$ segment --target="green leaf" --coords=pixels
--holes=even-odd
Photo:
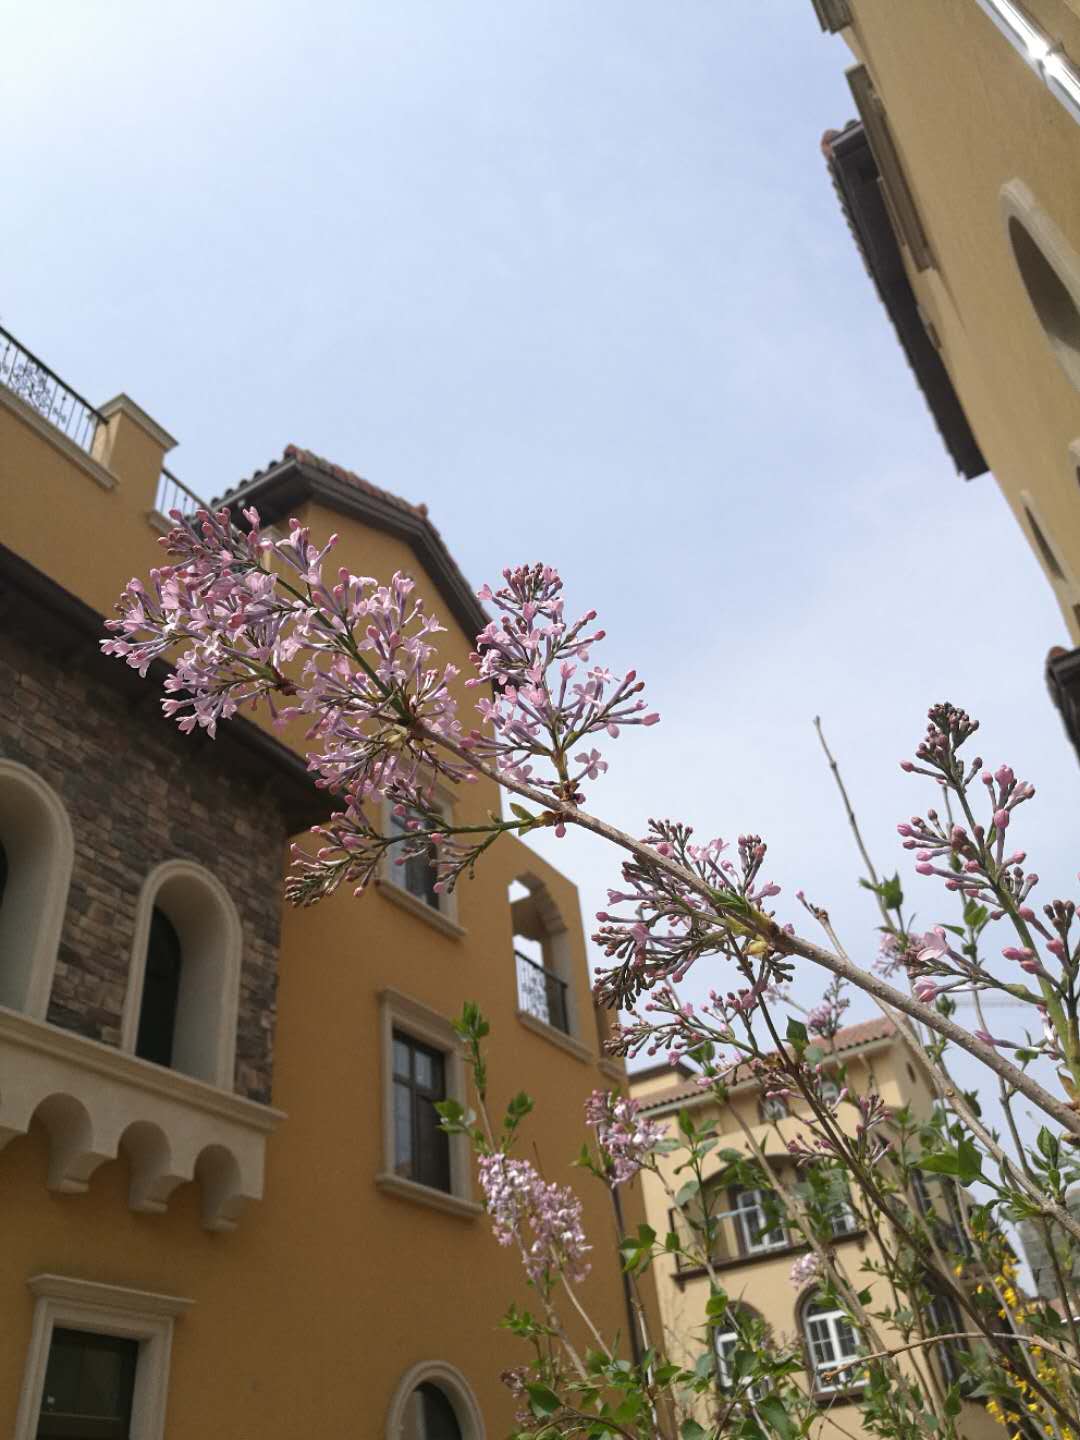
[[[1051,1166],[1057,1166],[1060,1158],[1060,1148],[1058,1139],[1044,1126],[1040,1129],[1037,1139],[1038,1149]]]
[[[683,1422],[680,1431],[680,1440],[703,1440],[707,1435],[706,1430],[696,1421],[691,1418]]]
[[[809,1042],[808,1032],[804,1023],[794,1018],[788,1018],[786,1038],[798,1049],[806,1046]]]
[[[897,910],[903,905],[903,892],[898,872],[893,877],[885,879],[880,887],[880,893],[883,904],[888,909]]]
[[[700,1182],[696,1179],[691,1179],[681,1187],[676,1196],[676,1204],[680,1209],[686,1205],[700,1190]]]
[[[798,1427],[779,1396],[774,1394],[767,1394],[755,1403],[761,1417],[782,1440],[794,1440],[798,1432]]]
[[[540,1418],[554,1414],[562,1407],[558,1396],[545,1385],[538,1383],[530,1383],[526,1387],[531,1406],[535,1415]]]

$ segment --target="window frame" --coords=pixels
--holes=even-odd
[[[737,1348],[739,1344],[744,1342],[744,1338],[737,1328],[714,1331],[713,1347],[716,1364],[716,1387],[724,1395],[730,1395],[734,1388],[733,1380],[728,1371],[726,1355],[722,1351],[721,1346],[727,1341],[733,1342],[731,1349]],[[760,1400],[769,1390],[769,1382],[765,1380],[752,1385],[746,1393],[747,1397],[752,1400]]]
[[[397,1174],[394,1116],[394,1082],[393,1039],[395,1030],[444,1056],[445,1095],[465,1106],[468,1099],[465,1063],[458,1038],[449,1019],[420,1001],[388,987],[380,992],[380,1054],[383,1128],[382,1167],[375,1177],[375,1184],[383,1190],[472,1220],[482,1213],[482,1206],[473,1199],[473,1170],[471,1153],[467,1135],[448,1136],[450,1191],[444,1191]]]
[[[761,1187],[743,1187],[730,1192],[730,1207],[734,1211],[741,1252],[744,1257],[757,1257],[790,1247],[791,1242],[789,1230],[782,1217],[775,1226],[767,1229],[768,1219],[766,1207],[760,1198],[769,1193]],[[775,1235],[780,1237],[766,1244],[757,1243],[752,1239],[747,1218],[752,1212],[760,1216],[759,1236]],[[743,1199],[748,1196],[755,1197],[753,1204],[745,1204]]]
[[[18,762],[0,756],[0,813],[12,816],[11,830],[4,826],[8,871],[3,905],[0,909],[0,954],[6,957],[0,969],[0,1004],[40,1021],[47,1018],[60,940],[67,907],[74,860],[74,834],[69,816],[61,797],[37,772]],[[15,837],[24,836],[32,854],[27,864],[21,863]]]
[[[770,1096],[762,1096],[759,1102],[759,1113],[761,1123],[775,1124],[782,1120],[790,1117],[791,1111],[788,1102],[783,1096],[772,1095]]]
[[[46,1411],[44,1393],[38,1420],[38,1437],[53,1437],[64,1440],[90,1432],[100,1436],[102,1440],[129,1440],[134,1399],[135,1378],[138,1364],[140,1342],[130,1337],[53,1325],[44,1376],[46,1388],[54,1348],[60,1335],[80,1337],[83,1350],[106,1351],[118,1355],[124,1351],[125,1383],[124,1387],[125,1413],[119,1416],[99,1417],[76,1411]]]
[[[395,1134],[394,1173],[400,1177],[452,1194],[449,1137],[435,1131],[441,1142],[441,1153],[436,1156],[424,1156],[423,1151],[419,1107],[425,1100],[434,1105],[447,1099],[447,1052],[419,1039],[408,1031],[395,1026],[391,1033],[391,1077],[394,1088]],[[414,1174],[402,1175],[397,1142],[397,1096],[403,1086],[407,1090],[409,1106],[409,1165]],[[427,1057],[440,1082],[428,1088],[418,1078],[417,1056]],[[445,1184],[438,1184],[430,1179],[418,1179],[415,1172],[429,1169],[424,1160],[432,1162],[430,1168],[436,1169],[441,1177],[445,1171]],[[408,1053],[408,1073],[403,1075],[397,1064],[397,1049],[401,1045]]]
[[[803,1341],[807,1354],[808,1372],[812,1377],[812,1395],[824,1397],[862,1389],[862,1381],[847,1378],[846,1371],[854,1368],[861,1358],[858,1349],[862,1342],[860,1332],[840,1308],[826,1309],[814,1291],[801,1306],[800,1325]],[[831,1360],[819,1362],[815,1350],[815,1343],[810,1331],[811,1320],[822,1322],[826,1328],[828,1342],[833,1352]],[[856,1351],[850,1354],[841,1350],[838,1344],[840,1324],[846,1326],[854,1338]],[[830,1382],[821,1382],[820,1369],[836,1370],[834,1377]]]
[[[243,945],[243,927],[235,905],[224,885],[210,871],[189,861],[177,859],[161,863],[147,874],[139,895],[121,1029],[120,1048],[135,1058],[153,911],[160,907],[176,929],[181,947],[180,991],[177,1005],[171,1064],[165,1068],[230,1092],[235,1089],[235,1067]]]
[[[131,1440],[164,1440],[169,1371],[174,1322],[195,1303],[191,1300],[51,1274],[38,1274],[27,1282],[35,1301],[28,1352],[12,1440],[36,1440],[53,1331],[58,1328],[139,1341],[129,1435]]]
[[[384,1432],[385,1440],[402,1440],[409,1401],[414,1391],[424,1384],[431,1384],[442,1390],[450,1402],[465,1440],[487,1440],[487,1433],[482,1413],[471,1386],[463,1373],[453,1365],[443,1360],[426,1360],[413,1365],[399,1380],[388,1406]]]
[[[451,938],[459,939],[466,933],[458,919],[457,890],[439,892],[437,908],[414,895],[404,884],[404,867],[395,866],[392,852],[386,851],[381,858],[375,880],[375,889],[383,896],[411,914],[426,921]],[[453,811],[451,798],[442,790],[436,790],[433,806],[441,813],[448,823],[452,823]],[[392,813],[394,806],[388,799],[384,799],[382,809],[384,834],[398,823]]]

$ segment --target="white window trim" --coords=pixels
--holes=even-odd
[[[218,968],[215,998],[201,1003],[198,1030],[212,1036],[212,1055],[191,1067],[175,1062],[170,1068],[228,1091],[234,1090],[235,1064],[243,941],[242,923],[228,891],[211,872],[187,860],[171,860],[158,865],[145,879],[137,905],[132,952],[121,1029],[121,1049],[133,1055],[136,1047],[152,914],[162,889],[177,883],[200,889],[217,913],[219,933],[213,950]]]
[[[738,1191],[735,1197],[735,1209],[739,1219],[745,1255],[759,1255],[786,1247],[790,1244],[789,1235],[782,1219],[772,1228],[767,1228],[768,1220],[762,1198],[765,1193],[761,1188],[751,1188]],[[758,1239],[754,1240],[751,1233],[750,1216],[757,1216]]]
[[[395,1169],[393,1089],[393,1034],[396,1029],[441,1052],[444,1056],[446,1095],[466,1107],[468,1098],[465,1063],[459,1039],[450,1022],[440,1013],[392,988],[380,991],[380,1057],[383,1127],[383,1166],[375,1178],[379,1189],[471,1220],[482,1213],[482,1207],[473,1198],[471,1147],[467,1136],[462,1134],[449,1136],[451,1190],[446,1192],[397,1175]]]
[[[857,1369],[860,1357],[858,1348],[860,1341],[859,1334],[844,1312],[837,1309],[815,1311],[812,1300],[803,1310],[802,1326],[813,1378],[813,1390],[815,1394],[827,1394],[856,1388],[862,1382],[845,1377],[844,1370]],[[811,1320],[825,1325],[833,1355],[831,1360],[819,1363],[816,1356],[810,1330]],[[839,1327],[842,1323],[850,1328],[854,1337],[856,1348],[854,1352],[846,1352],[841,1348]],[[821,1370],[829,1371],[833,1377],[828,1380],[821,1380]]]
[[[35,771],[15,761],[0,758],[0,792],[13,796],[16,825],[20,824],[20,812],[29,813],[43,829],[42,853],[36,857],[32,872],[20,893],[9,893],[0,912],[0,956],[18,956],[20,973],[10,987],[0,984],[0,1003],[40,1021],[46,1019],[66,908],[74,857],[74,839],[70,820],[61,798]],[[9,890],[14,883],[9,874]]]
[[[130,1435],[132,1440],[163,1440],[174,1320],[193,1305],[191,1300],[51,1274],[38,1274],[27,1281],[35,1302],[29,1351],[14,1432],[14,1440],[34,1440],[37,1430],[49,1353],[54,1328],[58,1327],[134,1339],[139,1342]]]
[[[722,1391],[730,1393],[734,1388],[733,1378],[730,1372],[724,1346],[728,1345],[729,1350],[737,1348],[744,1338],[737,1330],[732,1329],[716,1333],[714,1337],[714,1347],[717,1369],[716,1373],[718,1386]],[[762,1398],[768,1391],[770,1382],[765,1380],[750,1386],[747,1392],[748,1398],[755,1400]]]
[[[459,922],[456,886],[452,891],[438,893],[439,904],[437,909],[415,896],[404,887],[402,868],[395,866],[393,852],[388,850],[382,857],[374,883],[378,892],[411,914],[423,919],[451,938],[461,938],[466,932]],[[452,800],[443,790],[435,790],[434,807],[440,811],[450,824],[452,818]],[[388,798],[383,800],[384,833],[389,833],[392,825],[393,805]]]
[[[403,1429],[407,1416],[406,1407],[413,1392],[423,1383],[431,1383],[443,1390],[451,1404],[465,1440],[486,1440],[486,1431],[481,1410],[470,1385],[460,1370],[445,1361],[433,1360],[416,1363],[403,1375],[393,1394],[388,1411],[385,1432],[386,1440],[408,1440]]]

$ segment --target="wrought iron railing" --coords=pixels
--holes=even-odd
[[[7,331],[0,327],[0,383],[86,453],[91,452],[98,427],[106,423],[105,418],[42,361],[22,345]]]
[[[522,1010],[565,1034],[569,1034],[569,1025],[567,999],[567,983],[551,971],[522,953],[515,950],[517,966],[519,1005]]]
[[[207,507],[205,502],[166,468],[162,466],[154,508],[158,514],[168,517],[175,510],[186,516],[194,514],[197,509]]]

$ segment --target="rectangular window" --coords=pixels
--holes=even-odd
[[[451,1191],[449,1140],[440,1128],[440,1118],[434,1104],[447,1098],[444,1054],[418,1042],[402,1032],[394,1030],[392,1040],[394,1171],[399,1176],[444,1192]]]
[[[397,863],[400,847],[395,846],[388,853],[387,873],[390,880],[418,900],[435,910],[440,909],[440,894],[434,888],[438,878],[435,860],[434,846],[429,846],[426,853],[409,856],[403,863]],[[404,816],[399,816],[390,811],[390,833],[396,835],[406,835],[410,833],[410,821],[418,820],[426,827],[427,821],[414,812],[409,812]]]
[[[738,1215],[744,1254],[758,1254],[787,1245],[788,1237],[783,1223],[777,1215],[776,1204],[765,1190],[758,1189],[749,1189],[736,1192],[735,1205]]]
[[[49,1351],[40,1413],[36,1436],[61,1440],[129,1440],[139,1342],[133,1339],[54,1327]]]

